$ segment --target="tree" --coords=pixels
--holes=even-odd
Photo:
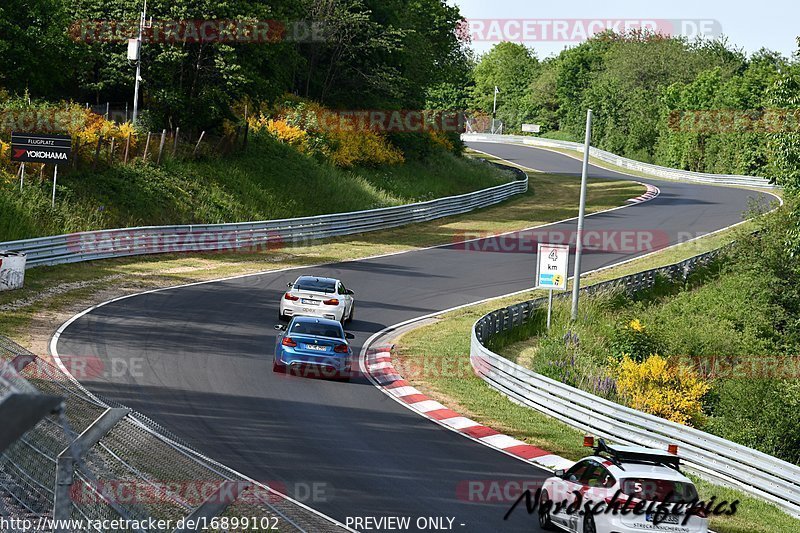
[[[526,96],[529,84],[533,81],[538,69],[539,63],[532,50],[522,45],[508,42],[501,42],[493,47],[489,52],[481,57],[474,70],[475,83],[472,101],[475,109],[488,113],[492,113],[495,87],[499,87],[497,117],[504,122],[507,130],[519,130],[522,123],[532,117],[529,100]]]

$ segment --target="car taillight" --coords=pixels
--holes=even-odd
[[[284,296],[284,299],[292,301],[296,301],[299,300],[299,297],[295,296],[288,292],[286,292]]]
[[[297,344],[292,338],[288,337],[284,337],[282,341],[282,345],[285,346],[291,347],[295,347],[298,345]]]
[[[334,306],[339,305],[339,300],[337,299],[329,299],[322,302],[326,305],[329,305]]]
[[[334,347],[334,352],[339,353],[347,353],[348,351],[348,346],[344,344],[339,344]]]

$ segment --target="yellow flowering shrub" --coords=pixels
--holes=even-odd
[[[453,144],[444,133],[437,131],[428,131],[429,134],[433,141],[434,145],[438,146],[448,152],[453,152],[454,148]]]
[[[642,362],[647,357],[660,352],[661,344],[660,340],[653,334],[647,330],[646,326],[637,318],[633,318],[621,322],[615,329],[610,339],[610,347],[614,355],[620,359],[624,356],[628,356],[637,362]]]
[[[702,398],[711,388],[689,366],[673,363],[658,355],[651,355],[640,363],[625,355],[616,368],[616,382],[618,395],[628,406],[685,425],[696,425],[702,421]]]
[[[363,127],[359,127],[346,115],[325,108],[317,103],[287,96],[282,103],[275,106],[269,114],[250,117],[248,123],[251,130],[256,135],[265,132],[281,142],[292,146],[303,152],[324,158],[337,167],[348,168],[359,165],[366,166],[391,165],[402,163],[404,159],[402,152],[390,143],[379,133]]]
[[[6,168],[10,162],[10,143],[7,143],[0,139],[0,167]]]
[[[336,166],[343,168],[348,168],[358,165],[375,166],[401,164],[405,159],[401,152],[376,133],[369,131],[359,131],[357,132],[333,132],[329,135],[333,142],[334,147],[330,154],[330,160]]]

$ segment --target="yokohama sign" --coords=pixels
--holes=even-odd
[[[72,141],[70,136],[55,135],[12,133],[11,151],[12,161],[22,162],[45,163],[53,164],[66,163],[71,155],[71,145]]]

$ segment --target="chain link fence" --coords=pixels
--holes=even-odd
[[[62,398],[61,408],[46,416],[0,453],[0,516],[38,520],[43,517],[89,521],[116,520],[145,523],[150,519],[171,521],[171,531],[186,517],[258,517],[261,521],[248,527],[247,531],[289,530],[323,532],[345,530],[340,524],[262,484],[253,481],[204,456],[144,416],[90,395],[57,367],[29,352],[7,338],[0,336],[0,404],[12,391]],[[159,529],[99,529],[88,527],[69,531],[163,531]],[[40,531],[68,531],[64,529],[44,528]],[[10,432],[14,429],[4,425],[1,432]],[[220,531],[236,529],[219,527]]]

